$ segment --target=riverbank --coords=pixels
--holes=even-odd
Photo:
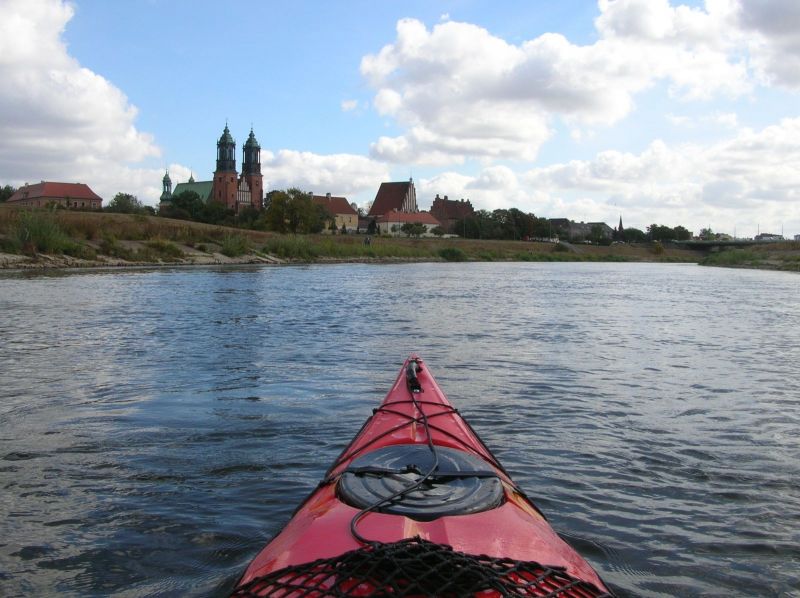
[[[788,241],[754,246],[746,248],[727,249],[722,251],[709,254],[698,263],[704,266],[713,266],[735,268],[758,269],[800,272],[800,241]]]
[[[372,236],[367,243],[365,235],[285,235],[142,215],[63,211],[49,212],[24,212],[3,206],[0,210],[0,269],[33,269],[192,265],[262,264],[354,262],[445,261],[580,261],[698,262],[704,257],[700,251],[649,244],[599,246],[513,241]]]

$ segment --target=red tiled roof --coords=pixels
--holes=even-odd
[[[377,217],[378,222],[397,223],[420,223],[435,226],[440,225],[440,222],[432,215],[428,212],[407,212],[393,211]]]
[[[24,186],[18,189],[7,201],[11,202],[29,199],[39,199],[43,198],[64,199],[64,198],[90,200],[98,200],[102,201],[102,198],[93,192],[86,184],[78,183],[71,183],[49,182],[42,181],[40,183]]]
[[[400,210],[412,183],[409,180],[404,182],[385,182],[381,184],[369,212],[368,216],[380,216],[394,210]]]
[[[312,195],[312,200],[315,204],[323,206],[331,215],[357,215],[357,213],[348,202],[346,198],[342,197]]]

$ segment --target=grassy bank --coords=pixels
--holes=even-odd
[[[710,266],[767,269],[800,272],[800,242],[792,241],[788,242],[773,243],[745,248],[734,248],[726,249],[710,254],[700,261],[701,265]]]
[[[696,262],[703,256],[695,251],[648,245],[615,245],[610,247],[486,240],[424,238],[418,239],[373,236],[367,245],[363,235],[282,235],[150,216],[68,211],[26,211],[0,205],[0,252],[17,258],[4,260],[5,267],[22,267],[39,263],[52,266],[149,264],[154,263],[204,263],[378,261],[638,261]],[[62,256],[60,261],[51,256]]]

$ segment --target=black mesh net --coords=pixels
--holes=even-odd
[[[300,597],[318,598],[329,597],[381,596],[385,597],[410,596],[462,597],[476,595],[525,596],[573,598],[607,597],[611,595],[584,581],[573,578],[562,568],[542,565],[534,562],[471,555],[455,551],[451,547],[435,544],[416,537],[393,543],[378,543],[331,558],[289,567],[252,580],[234,591],[232,596]]]

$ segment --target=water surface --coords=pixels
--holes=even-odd
[[[800,295],[800,276],[784,273],[648,264],[480,264],[355,265],[226,269],[188,269],[0,274],[0,595],[224,596],[251,558],[283,524],[389,388],[405,356],[418,351],[449,396],[563,536],[581,552],[621,596],[800,596]]]

